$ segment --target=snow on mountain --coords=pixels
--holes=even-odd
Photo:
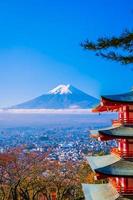
[[[91,96],[74,87],[71,85],[59,85],[45,94],[35,98],[29,101],[19,104],[15,106],[12,106],[13,109],[88,109],[93,107],[100,102],[99,101],[99,100],[94,97]]]
[[[72,91],[70,89],[70,85],[60,85],[55,88],[49,91],[48,94],[70,94],[68,93],[72,94]]]

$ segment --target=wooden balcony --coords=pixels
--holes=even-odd
[[[114,189],[115,187],[116,189],[120,194],[125,195],[133,195],[133,186],[128,186],[126,185],[123,187],[119,185],[117,185],[115,180],[109,178],[109,182],[113,185]]]
[[[115,186],[115,187],[120,194],[125,195],[130,195],[128,194],[133,195],[133,187],[129,187],[125,188],[127,187],[123,188],[125,187]]]
[[[112,148],[110,152],[112,154],[114,154],[120,157],[130,158],[133,157],[133,151],[121,151],[117,148]]]
[[[133,186],[131,187],[125,187],[127,186],[124,187],[116,186],[117,191],[121,194],[124,195],[130,195],[128,194],[133,195]]]
[[[112,125],[115,127],[119,126],[123,124],[121,120],[117,119],[119,120],[112,120]]]
[[[117,190],[120,194],[125,195],[130,195],[128,194],[133,195],[133,187],[129,187],[127,188],[120,188]]]
[[[129,118],[131,119],[126,120],[128,119],[122,119],[112,120],[112,125],[115,127],[122,125],[133,125],[133,118]]]

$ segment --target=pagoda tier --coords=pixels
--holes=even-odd
[[[130,106],[128,105],[133,105],[133,91],[130,91],[130,92],[122,94],[116,95],[109,95],[101,96],[101,100],[100,105],[99,105],[95,108],[92,110],[96,112],[102,111],[115,110],[119,111],[117,110],[122,106],[120,105]]]
[[[119,192],[122,194],[133,194],[133,160],[122,159],[122,158],[115,155],[113,155],[109,154],[111,155],[97,156],[89,156],[87,159],[92,169],[96,174],[97,179],[109,178],[109,182],[112,183],[117,190]]]
[[[84,192],[85,194],[86,200],[101,200],[108,199],[106,200],[125,199],[133,199],[133,91],[123,94],[102,96],[100,104],[92,111],[95,112],[113,111],[118,112],[118,119],[112,121],[112,127],[93,132],[92,137],[96,138],[101,141],[105,141],[109,140],[116,139],[118,143],[118,148],[111,148],[111,154],[102,156],[91,156],[87,158],[88,162],[92,169],[95,173],[97,179],[101,179],[105,178],[110,182],[105,185],[101,184],[93,185],[83,185]],[[124,198],[126,194],[129,198]],[[120,193],[117,198],[117,194]],[[123,195],[124,197],[119,196]],[[117,192],[116,194],[115,189]]]
[[[115,128],[113,127],[106,129],[102,129],[98,131],[96,130],[91,131],[91,137],[94,137],[101,141],[105,141],[115,139],[117,139],[118,144],[118,148],[112,148],[110,152],[118,155],[122,157],[130,158],[133,157],[133,126],[125,125],[123,125]]]
[[[118,199],[120,195],[119,194],[115,188],[116,187],[114,187],[110,184],[84,184],[82,185],[85,196],[85,199],[88,200],[114,200]]]
[[[87,157],[87,160],[93,171],[96,172],[94,171],[100,168],[102,168],[106,166],[110,166],[112,164],[117,162],[121,160],[121,158],[117,156],[109,154],[110,155],[96,156],[91,156]]]
[[[120,139],[133,139],[133,126],[127,126],[129,125],[125,126],[127,125],[122,125],[118,127],[114,127],[107,129],[99,130],[99,134],[104,137],[105,136],[111,137],[109,138],[112,139],[112,138],[115,139],[119,138]]]
[[[91,136],[97,138],[102,140],[100,141],[103,141],[115,139],[133,139],[133,126],[129,125],[120,125],[122,126],[114,127],[113,126],[105,129],[95,130],[91,130],[90,133],[91,131]]]
[[[110,165],[96,169],[95,168],[95,172],[99,174],[104,175],[111,177],[131,177],[132,179],[133,175],[133,159],[132,161],[123,159],[120,160]],[[133,182],[132,183],[133,185]]]
[[[102,98],[106,101],[113,102],[111,103],[124,104],[133,105],[133,91],[131,91],[126,93],[114,95],[109,95],[101,96],[101,98]]]
[[[133,122],[133,91],[131,91],[131,92],[123,94],[117,95],[111,95],[103,96],[101,97],[101,101],[99,105],[91,111],[96,112],[112,111],[119,112],[119,116],[118,119],[113,121],[114,126],[115,125],[128,124],[132,124]]]
[[[105,184],[82,184],[83,192],[84,190],[85,199],[88,200],[130,200],[133,198],[130,196],[126,197],[121,196],[113,185],[109,183]]]

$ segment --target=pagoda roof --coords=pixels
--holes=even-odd
[[[98,105],[93,109],[92,110],[93,112],[97,112],[112,111],[116,111],[116,113],[121,105],[125,105],[128,104],[133,105],[133,91],[129,91],[131,92],[121,94],[111,95],[105,95],[101,96],[101,103]]]
[[[116,155],[112,154],[108,155],[100,156],[91,156],[87,158],[88,161],[90,165],[95,172],[99,174],[106,175],[112,177],[112,176],[119,177],[133,177],[133,161],[132,159],[128,160],[121,158]]]
[[[83,192],[84,190],[85,199],[88,200],[114,200],[118,199],[120,195],[119,194],[115,188],[109,183],[105,184],[82,184]]]
[[[98,173],[110,176],[125,177],[133,177],[133,160],[131,161],[123,159],[121,159],[121,160],[108,166],[107,166],[100,168],[96,169],[95,171]]]
[[[125,93],[121,94],[111,95],[106,95],[102,96],[102,100],[103,99],[114,102],[128,103],[131,104],[129,103],[133,104],[133,91],[132,91]]]
[[[92,112],[108,112],[106,111],[113,112],[111,111],[116,112],[117,112],[121,104],[120,103],[118,104],[115,103],[117,102],[113,103],[107,102],[105,103],[101,103],[94,108],[93,107]],[[101,102],[103,102],[102,99]]]
[[[96,156],[91,156],[87,157],[87,160],[93,171],[95,171],[97,169],[102,168],[108,165],[110,165],[122,159],[120,157],[113,154],[108,154],[110,155]]]
[[[102,129],[98,131],[99,135],[98,133],[99,137],[100,135],[104,135],[112,138],[131,138],[129,139],[133,138],[133,126],[129,126],[123,125],[122,126],[116,127],[111,127],[106,129]]]

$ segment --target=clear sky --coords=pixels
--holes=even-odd
[[[126,28],[133,28],[133,0],[47,0],[25,0],[21,1],[15,0],[7,0],[3,1],[0,1],[0,106],[7,106],[25,101],[42,94],[59,84],[71,84],[88,93],[95,96],[99,96],[101,94],[127,92],[133,85],[133,71],[119,64],[104,60],[101,58],[95,57],[92,52],[84,51],[80,46],[80,42],[88,38],[94,40],[101,36],[109,36],[113,34],[118,35]]]

